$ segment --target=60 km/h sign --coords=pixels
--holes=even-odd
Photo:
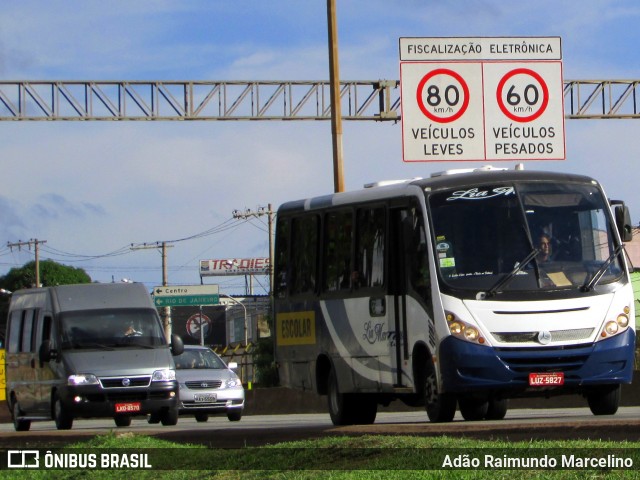
[[[565,159],[563,92],[560,39],[556,37],[528,37],[524,38],[400,38],[403,157],[406,161],[543,160]]]

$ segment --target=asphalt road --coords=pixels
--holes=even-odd
[[[327,414],[245,415],[240,422],[229,422],[225,416],[211,417],[207,423],[198,423],[191,417],[181,417],[177,425],[170,427],[149,424],[142,418],[133,420],[130,427],[117,428],[112,420],[75,420],[73,430],[57,431],[53,422],[33,422],[30,432],[15,432],[11,423],[0,424],[0,448],[37,448],[58,447],[112,431],[119,433],[133,432],[182,443],[202,444],[212,447],[238,448],[245,446],[258,446],[296,440],[345,435],[371,435],[461,436],[482,439],[509,439],[513,441],[536,439],[591,439],[640,441],[640,407],[622,407],[615,416],[593,416],[587,408],[539,409],[511,409],[504,420],[471,422],[465,421],[457,414],[453,422],[442,424],[429,423],[423,410],[408,412],[381,412],[373,425],[334,427]]]

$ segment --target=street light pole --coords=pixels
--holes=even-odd
[[[236,299],[226,294],[220,293],[219,292],[219,296],[226,298],[239,305],[243,308],[244,312],[244,328],[245,346],[245,350],[244,363],[241,374],[242,380],[245,384],[245,371],[247,363],[248,334],[248,324],[247,311],[246,307],[243,303]]]

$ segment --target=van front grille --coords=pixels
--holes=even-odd
[[[151,377],[148,375],[144,376],[118,377],[104,377],[99,379],[102,387],[106,389],[113,388],[121,388],[148,387],[151,382]]]

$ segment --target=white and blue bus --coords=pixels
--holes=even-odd
[[[633,294],[623,242],[631,240],[629,212],[622,202],[609,202],[597,181],[581,175],[485,168],[443,172],[429,178],[374,184],[358,191],[333,194],[282,204],[277,213],[274,289],[277,364],[282,385],[327,395],[330,416],[334,424],[374,423],[378,407],[397,399],[414,406],[424,406],[431,422],[451,422],[458,407],[465,420],[503,419],[511,397],[583,394],[594,415],[615,414],[620,403],[620,384],[631,383],[634,363],[635,335]]]

